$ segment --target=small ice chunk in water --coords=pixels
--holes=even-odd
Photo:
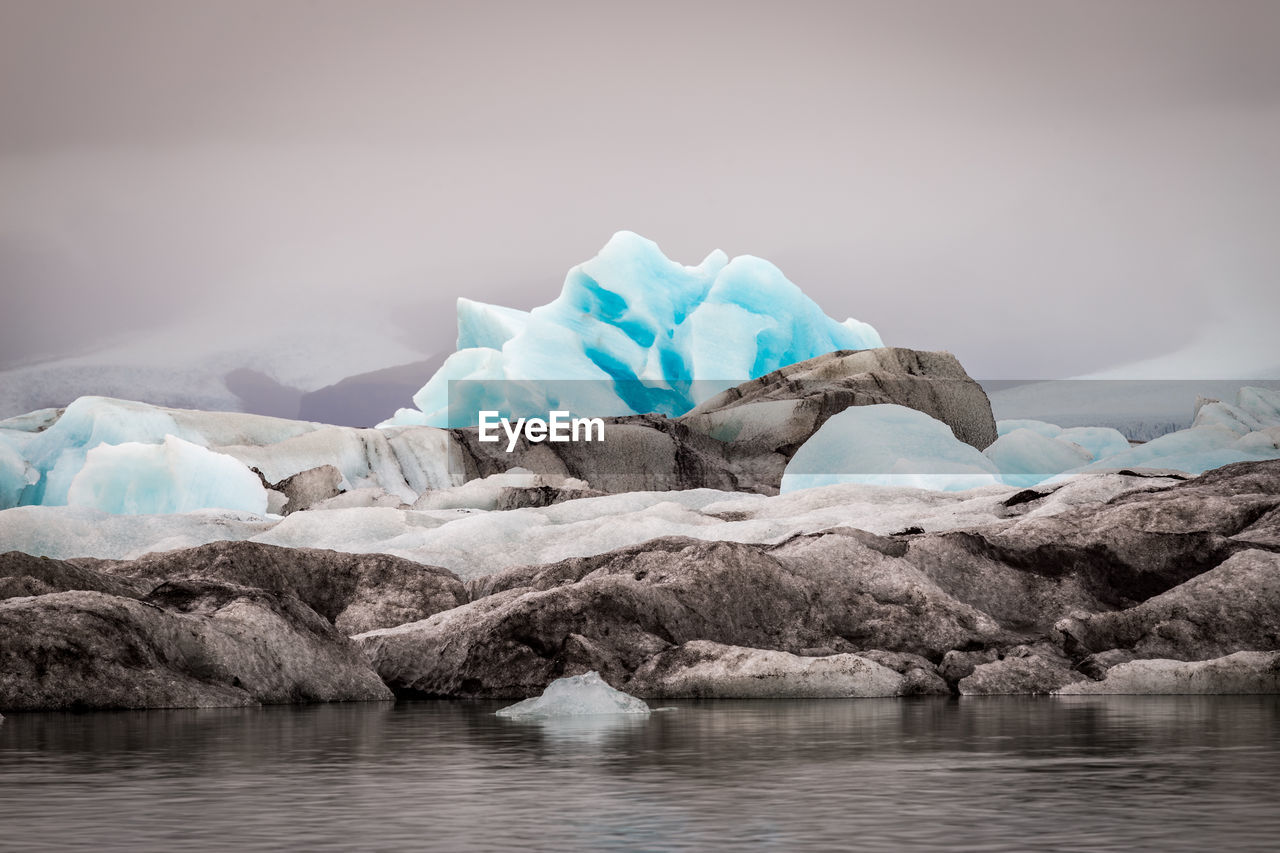
[[[497,711],[496,716],[526,720],[540,720],[583,715],[628,714],[649,715],[650,709],[644,701],[611,687],[594,670],[585,674],[557,679],[548,685],[541,696],[527,699]]]

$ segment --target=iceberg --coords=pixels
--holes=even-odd
[[[1046,437],[1054,438],[1062,434],[1063,429],[1058,425],[1035,419],[1005,419],[997,421],[997,433],[999,437],[1020,429],[1030,430]]]
[[[1239,389],[1237,396],[1236,406],[1257,420],[1261,424],[1271,426],[1280,426],[1280,390],[1253,386],[1246,386]]]
[[[949,426],[919,411],[893,404],[850,407],[828,419],[797,451],[784,470],[780,490],[783,494],[807,488],[848,483],[958,491],[1000,484],[999,471],[994,463],[975,448],[957,439]]]
[[[576,716],[629,714],[648,715],[652,711],[644,701],[611,687],[594,670],[585,674],[557,679],[547,686],[541,696],[527,699],[496,711],[498,717],[525,720],[544,720]]]
[[[1022,428],[1004,434],[982,452],[998,467],[1001,480],[1008,485],[1027,487],[1034,485],[1058,473],[1090,463],[1093,459],[1093,454],[1076,444],[1050,437],[1027,428]]]
[[[1178,471],[1193,475],[1232,463],[1280,458],[1280,391],[1245,385],[1237,390],[1235,404],[1204,398],[1197,400],[1192,426],[1165,433],[1144,443],[1132,445],[1120,430],[1107,427],[1074,427],[1065,429],[1043,421],[1013,418],[996,422],[1001,438],[985,451],[998,467],[1005,483],[1028,486],[1043,482],[1059,482],[1076,474],[1135,468]],[[1048,441],[1079,449],[1093,457],[1072,467],[1061,467],[1069,457]],[[1021,434],[1016,451],[1007,439]],[[1045,440],[1036,442],[1028,437],[1032,432]]]
[[[356,429],[249,414],[174,409],[103,397],[81,397],[62,411],[40,419],[37,430],[28,430],[31,420],[0,420],[0,509],[30,505],[57,506],[69,504],[69,493],[95,448],[137,444],[160,447],[170,438],[211,451],[238,464],[246,476],[254,467],[272,484],[320,465],[334,465],[342,475],[342,490],[379,489],[402,503],[412,503],[422,492],[461,484],[455,450],[447,432],[430,428],[394,429]],[[257,500],[199,504],[196,495],[220,494],[200,491],[199,474],[207,468],[201,454],[190,451],[178,453],[170,448],[165,466],[195,465],[190,473],[168,472],[168,488],[180,481],[193,483],[193,498],[177,502],[190,508],[230,508],[247,511]],[[151,474],[127,485],[120,470],[115,483],[136,490],[145,482],[159,483]],[[99,493],[86,504],[102,508],[124,505]],[[131,451],[136,459],[147,454],[135,449]],[[155,506],[169,505],[158,497]]]
[[[264,514],[267,509],[267,492],[257,476],[236,459],[169,435],[159,445],[130,442],[114,445],[103,444],[87,452],[85,464],[70,483],[66,499],[69,506],[90,508],[118,514],[159,514],[180,513],[209,508]]]
[[[0,430],[0,442],[22,439],[22,454],[33,470],[32,479],[18,503],[24,505],[61,505],[66,503],[69,486],[85,464],[88,452],[100,445],[118,445],[126,443],[161,444],[168,435],[202,447],[247,444],[271,444],[317,429],[316,424],[271,417],[233,413],[170,409],[137,402],[101,397],[81,397],[70,404],[60,416],[42,431],[34,433]]]
[[[1077,470],[1085,472],[1103,469],[1136,468],[1175,470],[1197,475],[1207,470],[1236,462],[1257,461],[1279,457],[1275,452],[1268,453],[1264,447],[1255,447],[1249,440],[1252,434],[1241,435],[1224,425],[1208,424],[1172,432],[1123,452],[1106,457]]]
[[[796,534],[811,534],[837,527],[855,527],[884,537],[912,526],[930,533],[993,523],[1009,516],[1003,502],[1017,490],[1008,486],[963,493],[848,484],[773,496],[702,489],[673,492],[632,492],[499,512],[468,509],[409,510],[384,507],[314,509],[282,517],[214,510],[165,515],[117,515],[83,507],[25,506],[0,512],[0,539],[5,548],[53,558],[133,559],[149,552],[191,547],[215,541],[246,540],[285,547],[323,548],[350,553],[383,553],[449,569],[465,580],[475,580],[517,566],[548,564],[635,546],[659,537],[679,536],[706,541],[776,544]],[[1079,477],[1047,492],[1027,517],[1044,517],[1129,493],[1175,484],[1178,480],[1105,473]]]
[[[1056,437],[1058,440],[1072,443],[1082,448],[1092,455],[1095,460],[1126,451],[1130,448],[1129,440],[1119,430],[1109,427],[1074,427],[1062,430]]]
[[[695,267],[670,261],[654,242],[625,230],[614,235],[596,257],[570,270],[558,299],[527,312],[459,299],[457,349],[413,399],[416,409],[402,409],[382,425],[470,426],[480,408],[498,411],[507,417],[543,415],[556,407],[593,417],[653,412],[677,416],[724,389],[783,367],[835,350],[883,347],[880,336],[870,325],[851,319],[840,323],[830,318],[773,264],[750,255],[730,259],[718,249]],[[474,381],[456,387],[451,401],[449,382]]]
[[[1240,436],[1265,428],[1265,424],[1249,412],[1239,407],[1218,401],[1208,401],[1198,407],[1191,428],[1205,426],[1223,426]]]

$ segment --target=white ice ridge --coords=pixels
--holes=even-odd
[[[497,716],[515,719],[537,720],[589,715],[633,714],[648,715],[651,710],[644,701],[614,688],[605,682],[596,671],[585,674],[561,678],[551,682],[540,696],[527,699],[496,711]]]
[[[677,415],[728,387],[809,358],[839,349],[862,349],[884,346],[873,327],[850,318],[842,323],[830,318],[774,265],[751,255],[731,259],[717,249],[696,267],[669,261],[654,242],[625,230],[614,235],[596,257],[569,270],[560,297],[529,312],[458,299],[458,348],[413,399],[416,409],[402,409],[383,425],[471,426],[478,410],[497,410],[510,417],[541,415],[557,407],[592,417],[652,412]],[[484,380],[456,389],[450,410],[449,380]]]
[[[994,523],[1009,516],[1004,503],[1017,489],[1003,484],[959,493],[841,483],[773,497],[708,489],[668,492],[634,492],[573,500],[549,506],[498,511],[464,508],[411,510],[382,507],[315,509],[277,517],[209,510],[169,515],[115,515],[77,506],[29,506],[0,511],[0,539],[5,549],[58,558],[131,559],[150,552],[180,549],[220,540],[246,540],[282,546],[329,549],[352,553],[385,553],[452,570],[465,580],[485,576],[513,566],[547,564],[570,558],[592,556],[670,535],[702,540],[766,544],[837,527],[855,527],[885,536],[912,527],[934,532]],[[1027,517],[1048,516],[1083,504],[1100,503],[1132,490],[1173,484],[1176,480],[1115,474],[1096,474],[1077,478],[1053,491]]]

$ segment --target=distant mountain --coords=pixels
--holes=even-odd
[[[298,419],[350,427],[370,427],[387,418],[399,408],[409,405],[412,397],[441,365],[447,354],[442,353],[428,359],[348,377],[332,385],[301,395],[296,415]]]
[[[402,327],[376,316],[309,316],[282,318],[277,311],[239,316],[217,315],[164,328],[80,354],[28,364],[0,371],[0,418],[40,409],[63,406],[83,395],[109,396],[174,407],[298,417],[305,395],[366,374],[420,363],[431,357],[431,350],[407,344]],[[308,405],[311,411],[317,406],[336,418],[335,422],[373,421],[390,416],[397,407],[408,405],[412,394],[430,374],[429,370],[374,415],[367,408],[385,397],[353,390],[364,386],[356,380]],[[350,397],[357,409],[346,414],[334,400]],[[377,377],[372,382],[380,387],[395,381]]]

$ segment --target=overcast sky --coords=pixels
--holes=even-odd
[[[685,264],[716,248],[768,257],[832,315],[871,321],[890,344],[955,351],[974,376],[1064,376],[1162,354],[1201,337],[1232,359],[1270,347],[1280,304],[1280,9],[1274,0],[966,0],[962,2],[511,2],[55,0],[0,0],[0,365],[65,352],[228,304],[302,323],[317,306],[347,302],[347,321],[393,314],[427,351],[451,345],[456,296],[531,308],[554,297],[568,267],[591,256],[619,228],[644,233]]]

